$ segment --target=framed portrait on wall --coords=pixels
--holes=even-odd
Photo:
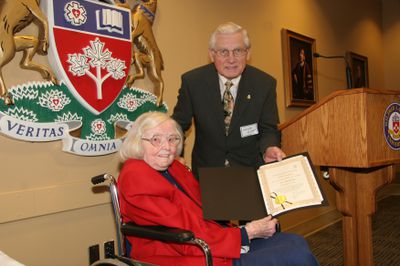
[[[351,70],[352,78],[352,88],[368,88],[369,86],[368,69],[368,58],[365,56],[349,51],[347,52],[346,53],[346,57],[350,66]]]
[[[317,102],[318,96],[316,66],[316,61],[313,55],[316,50],[316,43],[315,39],[303,35],[286,29],[282,29],[282,49],[284,73],[284,80],[285,92],[286,106],[293,106],[308,107]]]

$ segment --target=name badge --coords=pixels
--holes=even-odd
[[[240,128],[241,136],[243,138],[250,136],[257,135],[259,133],[258,130],[257,123],[256,123],[245,126],[241,126]]]

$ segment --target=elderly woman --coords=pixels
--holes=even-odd
[[[215,265],[319,265],[310,251],[305,240],[299,236],[285,233],[275,233],[275,227],[277,220],[268,216],[259,220],[251,221],[241,228],[221,224],[211,220],[204,220],[202,210],[201,196],[198,182],[187,168],[174,158],[181,153],[183,134],[177,123],[166,114],[157,112],[149,112],[140,116],[133,124],[121,148],[120,153],[124,164],[118,179],[118,186],[120,193],[120,200],[121,212],[124,222],[132,221],[141,225],[161,225],[185,229],[193,231],[196,236],[206,241],[210,247]],[[127,237],[132,245],[131,257],[139,260],[157,264],[170,266],[181,265],[189,266],[204,265],[204,257],[201,249],[193,245],[181,244],[175,244],[133,237]],[[246,253],[241,252],[243,246],[248,246]]]

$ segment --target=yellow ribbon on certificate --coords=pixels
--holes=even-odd
[[[278,195],[277,193],[273,192],[272,192],[270,197],[274,199],[275,199],[275,204],[280,205],[281,205],[281,206],[284,210],[285,208],[284,204],[286,203],[287,204],[292,204],[291,202],[287,201],[286,196],[284,195]]]

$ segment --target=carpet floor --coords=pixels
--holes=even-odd
[[[377,211],[372,219],[373,239],[373,245],[374,265],[379,266],[385,266],[400,265],[400,196],[390,196],[384,199],[383,199],[378,202]],[[343,249],[342,226],[342,222],[341,221],[311,235],[306,238],[312,251],[319,261],[321,266],[339,266],[344,265],[343,260]]]

